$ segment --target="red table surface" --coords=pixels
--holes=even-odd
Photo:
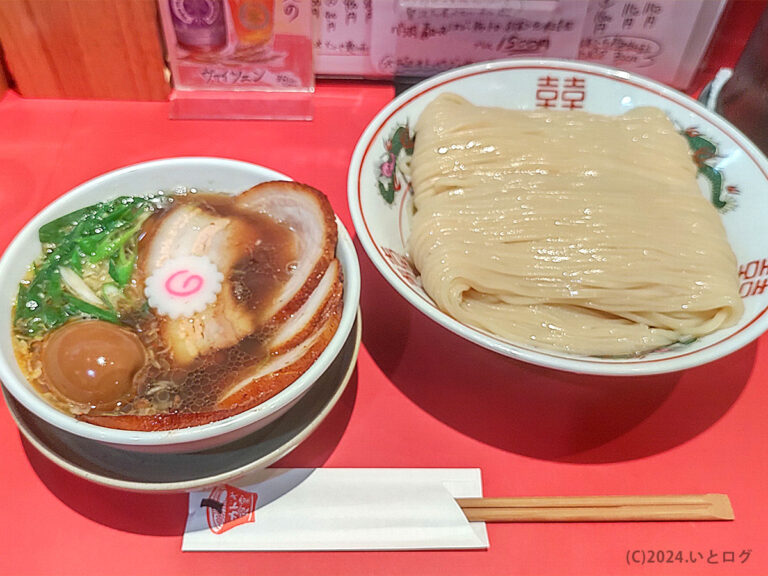
[[[557,372],[505,359],[454,336],[414,310],[379,275],[358,244],[362,273],[363,343],[354,377],[336,409],[311,437],[276,465],[286,467],[480,467],[486,496],[703,493],[724,492],[731,496],[737,520],[717,523],[489,524],[490,549],[485,551],[181,553],[181,541],[187,510],[187,495],[149,495],[122,492],[94,485],[56,467],[21,438],[7,410],[0,411],[0,574],[8,575],[394,574],[768,574],[768,547],[764,525],[768,514],[768,425],[764,414],[768,401],[768,336],[711,365],[673,374],[625,378],[587,377]],[[0,248],[5,246],[26,221],[46,203],[83,181],[120,166],[163,157],[198,155],[229,157],[268,166],[325,191],[344,224],[353,232],[346,196],[346,173],[352,150],[367,122],[394,96],[391,86],[337,83],[319,86],[313,122],[170,121],[167,103],[30,101],[9,93],[0,103]],[[692,90],[698,90],[719,66],[734,64],[763,3],[747,3],[727,16],[727,34],[719,35],[707,65]],[[672,551],[672,563],[633,564],[633,551]]]

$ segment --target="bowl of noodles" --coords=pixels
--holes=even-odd
[[[653,81],[611,68],[572,61],[515,59],[471,65],[434,76],[398,96],[373,119],[357,143],[348,173],[348,197],[355,229],[367,254],[385,279],[410,303],[437,323],[478,345],[519,360],[551,368],[584,374],[635,375],[680,371],[723,357],[759,337],[768,327],[768,237],[761,233],[761,223],[768,215],[768,162],[762,153],[732,125],[687,96]]]
[[[174,158],[148,162],[116,170],[82,184],[47,206],[22,229],[0,258],[2,305],[0,313],[0,378],[8,392],[27,410],[56,429],[122,449],[159,452],[193,452],[232,442],[275,421],[299,401],[333,362],[350,334],[359,302],[359,272],[354,246],[323,193],[266,168],[249,163],[217,158]]]

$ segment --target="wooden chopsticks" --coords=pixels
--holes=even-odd
[[[729,498],[724,494],[702,494],[698,495],[672,495],[541,497],[487,498],[460,498],[456,499],[469,521],[498,522],[606,522],[629,521],[717,521],[734,520],[734,515]]]

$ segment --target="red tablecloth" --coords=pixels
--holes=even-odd
[[[724,523],[505,524],[489,525],[489,551],[294,553],[182,553],[180,548],[188,501],[185,495],[140,495],[99,487],[57,468],[20,437],[6,409],[0,409],[0,575],[35,575],[356,574],[768,574],[765,519],[768,514],[768,426],[764,412],[768,403],[768,338],[710,365],[680,373],[643,378],[580,377],[521,364],[466,343],[416,312],[385,283],[361,250],[363,342],[355,375],[336,410],[305,443],[278,464],[285,467],[481,467],[486,496],[523,495],[643,494],[722,492],[730,494],[737,520]],[[168,156],[205,155],[241,159],[277,169],[327,192],[344,225],[353,230],[346,201],[346,174],[351,152],[363,128],[394,93],[389,86],[330,84],[318,88],[313,122],[169,121],[167,103],[27,101],[10,92],[0,103],[0,248],[44,204],[72,187],[103,172],[136,162]],[[719,47],[693,90],[698,90],[720,65],[733,65],[758,9],[728,16],[738,32],[716,41]],[[636,565],[634,551],[660,551],[665,562]]]

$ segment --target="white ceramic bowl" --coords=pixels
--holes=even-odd
[[[343,313],[339,328],[327,347],[310,369],[284,390],[265,402],[247,411],[223,420],[199,426],[167,431],[144,432],[116,430],[81,422],[54,408],[39,396],[27,381],[16,363],[11,344],[12,306],[20,282],[30,264],[39,256],[41,247],[36,234],[41,225],[76,209],[121,195],[144,195],[159,191],[170,191],[185,187],[206,191],[236,194],[258,183],[271,180],[291,180],[287,176],[254,164],[219,158],[172,158],[137,164],[108,173],[82,184],[53,202],[30,221],[10,244],[0,260],[0,378],[7,389],[24,407],[53,426],[79,436],[124,449],[158,452],[186,452],[206,449],[233,441],[261,428],[281,416],[301,398],[337,356],[347,338],[354,323],[359,302],[360,274],[355,248],[349,235],[337,218],[339,233],[337,256],[341,263],[344,275]]]
[[[348,176],[348,196],[354,225],[364,249],[386,280],[414,306],[436,322],[468,340],[509,357],[552,368],[581,373],[613,375],[635,375],[677,371],[709,362],[733,352],[755,339],[768,328],[768,235],[763,232],[768,216],[768,160],[739,130],[689,97],[656,82],[611,68],[572,61],[515,59],[481,63],[446,72],[421,83],[398,96],[377,115],[361,136],[353,155]],[[412,199],[406,176],[395,168],[394,180],[380,170],[391,150],[398,152],[399,129],[407,125],[412,129],[425,106],[444,91],[459,94],[475,104],[520,109],[534,109],[546,104],[554,108],[578,108],[600,114],[620,114],[639,106],[654,106],[663,110],[682,131],[688,131],[689,137],[700,137],[696,145],[711,146],[714,153],[704,159],[705,170],[714,169],[724,180],[719,191],[702,174],[698,178],[704,195],[716,203],[741,270],[741,292],[746,309],[738,325],[717,332],[686,345],[679,344],[634,358],[597,358],[555,352],[508,341],[459,322],[438,309],[424,290],[407,257],[406,244],[409,236]]]

